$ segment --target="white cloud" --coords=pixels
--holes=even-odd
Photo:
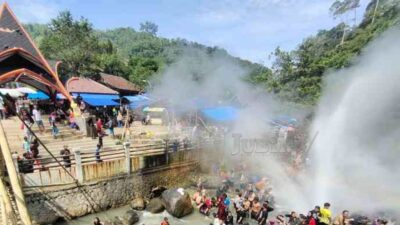
[[[266,56],[278,46],[288,50],[292,49],[297,45],[306,37],[317,32],[319,29],[330,28],[336,23],[329,14],[329,8],[332,0],[221,0],[217,1],[209,0],[203,0],[199,6],[194,19],[200,28],[206,29],[206,34],[203,34],[203,42],[224,47],[233,53],[257,62],[262,61],[268,61]]]
[[[10,0],[9,4],[11,8],[22,23],[45,23],[50,21],[50,19],[56,17],[60,9],[59,5],[55,1],[47,0]]]

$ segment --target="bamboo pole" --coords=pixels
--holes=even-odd
[[[31,219],[28,211],[26,205],[25,199],[22,188],[20,182],[18,178],[19,176],[16,170],[9,147],[2,124],[0,122],[0,143],[1,149],[7,169],[14,194],[18,210],[22,221],[24,225],[32,225]]]
[[[7,212],[6,212],[5,208],[5,204],[3,200],[3,196],[1,196],[0,200],[1,214],[2,218],[1,216],[2,221],[1,219],[2,224],[7,224],[8,222]]]
[[[16,218],[12,208],[11,201],[8,194],[6,189],[2,177],[0,180],[0,190],[1,200],[0,198],[1,205],[2,217],[2,221],[4,224],[8,224],[8,222],[11,222],[11,224],[17,224]]]

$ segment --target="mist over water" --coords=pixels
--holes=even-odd
[[[209,107],[224,106],[234,105],[239,109],[237,118],[232,132],[240,133],[252,137],[259,136],[264,133],[269,128],[268,121],[283,111],[287,112],[300,113],[299,109],[289,108],[281,103],[273,96],[267,93],[261,88],[251,84],[247,81],[249,72],[249,68],[240,65],[237,61],[230,59],[223,55],[213,54],[209,54],[204,51],[194,49],[185,52],[181,58],[167,68],[164,73],[156,78],[151,82],[153,87],[149,94],[157,98],[167,100],[170,106],[179,112],[186,113]]]
[[[400,216],[400,40],[400,31],[391,30],[365,48],[351,67],[327,74],[320,102],[315,110],[315,116],[309,138],[319,133],[312,147],[308,168],[294,179],[288,175],[285,166],[272,154],[249,154],[233,155],[229,144],[224,161],[233,164],[239,160],[253,162],[257,172],[267,175],[271,179],[276,202],[286,210],[295,210],[305,213],[316,205],[331,202],[335,214],[345,209],[363,212],[389,211]],[[180,60],[168,67],[163,75],[157,80],[152,81],[153,87],[150,94],[161,99],[167,99],[170,104],[181,112],[194,111],[208,106],[227,105],[238,105],[239,115],[228,135],[239,133],[248,138],[259,138],[269,131],[268,121],[278,114],[289,114],[301,120],[306,113],[297,107],[289,107],[273,96],[248,83],[245,79],[249,71],[236,62],[217,55],[210,55],[201,51],[196,50],[186,52]]]
[[[313,184],[315,192],[314,199],[315,203],[319,203],[329,201],[338,209],[360,210],[365,212],[390,211],[399,216],[400,212],[400,59],[400,31],[396,29],[388,32],[364,49],[362,56],[349,68],[334,72],[327,76],[323,96],[317,110],[312,133],[318,132],[318,136],[312,148],[311,173],[314,179]]]

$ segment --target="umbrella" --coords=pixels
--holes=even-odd
[[[22,93],[30,94],[34,94],[38,91],[33,90],[32,88],[26,87],[21,87],[14,89]]]
[[[15,89],[12,89],[0,88],[0,92],[4,95],[8,94],[9,95],[14,98],[18,98],[19,97],[24,96],[24,94]]]

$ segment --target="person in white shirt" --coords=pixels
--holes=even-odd
[[[40,133],[43,133],[45,129],[44,126],[42,119],[41,113],[37,106],[38,105],[35,105],[33,110],[32,113],[34,117],[35,121],[39,128]]]

